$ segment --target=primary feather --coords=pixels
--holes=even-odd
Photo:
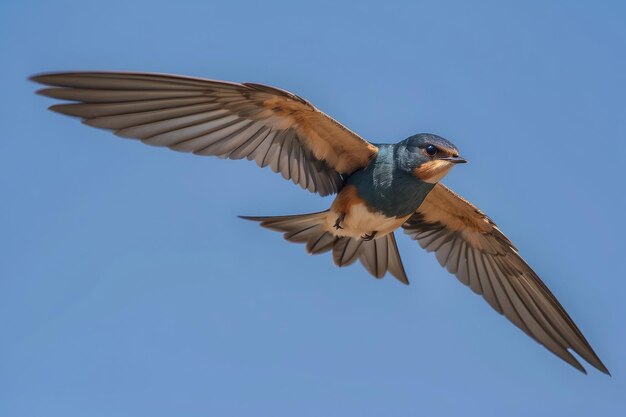
[[[251,83],[242,84],[161,74],[109,72],[73,72],[44,74],[32,77],[32,80],[53,87],[40,90],[39,94],[75,103],[53,105],[50,110],[82,118],[85,124],[114,131],[119,136],[138,139],[147,144],[200,155],[213,155],[226,158],[255,160],[260,167],[269,166],[274,171],[304,188],[324,196],[338,191],[342,183],[342,175],[347,175],[366,165],[378,149],[298,96],[277,88]]]

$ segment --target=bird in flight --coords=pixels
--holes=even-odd
[[[549,350],[580,371],[587,373],[570,350],[604,373],[609,372],[560,303],[520,255],[512,243],[482,211],[439,182],[456,164],[465,163],[456,146],[444,138],[431,134],[417,134],[395,144],[370,143],[319,110],[303,98],[281,89],[254,83],[236,83],[164,74],[115,72],[67,72],[36,75],[31,80],[48,86],[38,94],[70,102],[49,107],[55,112],[78,117],[87,125],[110,130],[120,137],[138,139],[147,144],[200,155],[214,155],[222,158],[254,160],[261,168],[266,166],[305,189],[323,196],[337,194],[328,210],[307,214],[267,217],[242,217],[283,233],[288,241],[306,244],[307,252],[314,254],[331,252],[336,266],[350,265],[358,259],[373,276],[381,278],[388,272],[403,283],[409,284],[393,233],[400,228],[429,252],[435,252],[438,262],[477,294],[481,294],[491,307]]]

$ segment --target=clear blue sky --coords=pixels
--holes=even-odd
[[[626,140],[626,10],[623,2],[368,2],[301,2],[39,1],[9,1],[0,3],[0,110],[2,130],[0,149],[0,416],[302,416],[609,416],[624,415],[626,404],[624,233]],[[375,280],[359,265],[337,269],[328,255],[309,257],[302,246],[287,243],[277,234],[236,218],[237,214],[266,215],[291,214],[325,209],[332,201],[310,194],[253,163],[196,157],[141,145],[46,111],[52,101],[35,95],[27,76],[44,71],[85,69],[155,71],[275,85],[300,94],[372,142],[393,142],[418,132],[433,132],[454,141],[471,163],[455,169],[445,182],[487,212],[507,233],[568,310],[612,373],[612,379],[592,369],[585,377],[528,338],[439,266],[435,259],[402,234],[398,241],[412,285],[407,288],[391,278]]]

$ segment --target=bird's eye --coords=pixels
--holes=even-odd
[[[425,149],[427,154],[431,156],[434,156],[437,152],[438,150],[436,146],[432,145],[428,145]]]

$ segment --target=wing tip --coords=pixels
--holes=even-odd
[[[573,367],[587,376],[588,372],[571,352],[575,353],[585,360],[585,362],[604,374],[608,375],[609,377],[613,377],[608,369],[591,349],[594,358],[589,358],[585,356],[581,355],[579,351],[575,349],[570,347],[560,354],[549,349],[548,350],[555,354],[560,358]]]
[[[50,107],[49,105],[48,110],[61,114],[68,116],[75,117],[82,119],[82,123],[88,125],[89,125],[88,120],[81,117],[76,114],[72,113],[68,104],[56,104],[51,106]],[[92,127],[96,127],[98,126],[94,126]]]
[[[27,80],[33,82],[41,84],[45,84],[45,78],[51,74],[49,73],[38,73],[27,77]]]
[[[263,217],[255,216],[237,215],[237,217],[244,220],[255,221],[262,221],[263,219]]]
[[[47,88],[42,88],[35,91],[35,94],[42,96],[53,98],[55,98],[49,94],[52,92],[50,91],[56,89],[51,87],[45,87]]]
[[[583,367],[581,363],[572,357],[572,360],[566,362],[568,363],[583,374],[588,375],[588,374],[587,370]]]
[[[609,376],[609,377],[613,377],[608,369],[596,355],[596,360],[598,361],[590,362],[589,362],[591,365],[601,372]]]
[[[589,351],[587,353],[584,357],[585,360],[595,368],[601,372],[611,377],[611,373],[601,360],[587,341],[584,337],[583,340]],[[577,353],[580,355],[580,353],[576,352]]]
[[[73,74],[72,72],[65,72],[62,71],[58,72],[44,72],[35,74],[28,77],[27,80],[33,82],[45,85],[53,86],[56,85],[55,78],[61,76]]]
[[[584,342],[585,349],[570,347],[570,350],[574,351],[578,355],[584,359],[588,364],[592,366],[599,371],[611,377],[612,375],[608,369],[600,359],[588,342],[583,337],[581,342]]]

